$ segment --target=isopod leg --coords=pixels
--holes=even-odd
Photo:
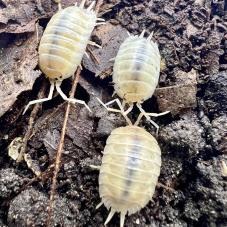
[[[148,121],[156,127],[156,133],[158,133],[159,127],[155,122],[150,119],[150,116],[156,117],[164,115],[170,112],[168,111],[161,113],[148,113],[144,111],[140,103],[138,103],[136,104],[140,111],[141,112],[138,117],[134,125],[136,125],[136,127],[139,123],[142,117],[145,116]]]
[[[117,57],[112,57],[114,58],[111,58],[107,61],[110,61],[108,62],[115,61],[115,58]]]
[[[90,11],[93,7],[95,5],[95,1],[92,1],[92,2],[88,8],[87,7],[87,11]]]
[[[80,6],[79,4],[79,8],[83,8],[85,4],[86,0],[82,0]]]
[[[97,21],[105,22],[105,19],[101,18],[97,18]]]
[[[23,112],[23,116],[27,110],[29,107],[29,106],[34,104],[39,103],[45,102],[51,100],[53,96],[54,86],[54,82],[51,82],[51,84],[49,94],[47,98],[39,99],[31,101],[28,103]]]
[[[94,25],[97,26],[106,24],[106,22],[98,22]]]
[[[106,110],[113,112],[117,112],[122,114],[126,121],[129,125],[133,125],[132,124],[131,120],[127,117],[127,114],[131,111],[133,106],[130,106],[128,110],[124,111],[122,104],[121,104],[119,99],[115,99],[105,104],[106,103],[103,103],[97,96],[97,99],[102,106],[106,108]],[[111,108],[107,106],[113,103],[116,102],[119,108],[120,109]]]
[[[102,200],[96,207],[96,209],[99,209],[103,204]]]
[[[150,41],[153,36],[153,32],[150,32],[152,33],[148,36],[147,40]]]
[[[77,103],[84,105],[90,112],[92,112],[91,110],[85,102],[85,101],[72,98],[68,98],[63,92],[60,87],[61,83],[62,82],[56,82],[56,89],[62,98],[66,101],[74,103],[74,104]]]
[[[126,111],[124,111],[124,114],[127,115],[131,112],[133,108],[133,104],[132,103]],[[124,108],[124,105],[123,106]]]
[[[140,35],[139,36],[139,37],[143,37],[146,31],[145,28]]]
[[[91,165],[89,165],[89,167],[96,170],[100,170],[101,166]]]

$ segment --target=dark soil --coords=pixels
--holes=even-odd
[[[117,50],[124,34],[119,35],[119,29],[126,30],[136,35],[146,29],[147,35],[154,30],[154,38],[158,43],[164,65],[161,71],[159,87],[154,97],[144,103],[144,109],[148,112],[158,112],[171,109],[174,113],[154,119],[160,126],[158,139],[162,152],[162,165],[159,180],[165,187],[157,187],[153,200],[139,212],[126,218],[125,226],[131,227],[138,226],[227,226],[227,176],[223,176],[222,161],[227,164],[227,14],[227,5],[224,1],[196,0],[154,0],[110,1],[106,0],[99,13],[113,26],[118,26],[110,42],[107,40],[108,28],[96,30],[92,38],[102,45],[107,54],[103,55],[100,50],[94,52],[102,63],[97,69],[84,59],[84,67],[75,97],[85,100],[93,111],[92,115],[79,105],[71,108],[65,140],[61,169],[58,175],[58,182],[54,212],[54,226],[103,226],[108,213],[107,209],[103,206],[96,211],[95,207],[100,201],[98,190],[98,172],[90,169],[89,165],[100,165],[106,139],[114,128],[126,125],[121,115],[106,112],[96,101],[96,97],[101,97],[103,101],[111,100],[113,90],[110,77],[102,79],[93,75],[109,76],[111,69],[107,59]],[[22,117],[22,111],[29,100],[35,99],[43,80],[43,75],[34,81],[40,73],[37,63],[37,48],[35,23],[39,18],[39,39],[49,19],[58,8],[51,0],[25,0],[21,1],[11,0],[0,0],[0,86],[1,90],[0,129],[0,226],[45,226],[51,181],[51,174],[46,179],[39,179],[28,185],[35,176],[33,171],[44,172],[53,163],[60,136],[66,106],[58,96],[43,105],[36,118],[32,134],[28,144],[27,151],[33,166],[33,170],[24,162],[18,164],[8,156],[8,146],[15,137],[23,137],[27,129],[30,110]],[[144,120],[140,125],[155,136],[155,129]],[[71,87],[71,80],[65,80],[62,87],[67,95]],[[119,226],[119,216],[115,215],[108,226]],[[71,5],[74,0],[64,0],[63,7]],[[196,71],[196,78],[187,80],[191,76],[192,69]],[[129,117],[136,119],[138,113],[136,109]],[[183,80],[178,76],[184,74]],[[27,91],[33,85],[33,90]]]

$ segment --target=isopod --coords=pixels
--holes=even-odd
[[[123,227],[126,213],[130,215],[138,211],[145,206],[153,196],[160,172],[161,160],[161,150],[155,138],[144,129],[133,125],[129,125],[124,127],[120,127],[113,130],[107,140],[103,155],[101,166],[91,166],[100,170],[99,179],[99,193],[101,198],[101,202],[97,207],[97,208],[104,204],[107,209],[110,209],[110,212],[105,223],[105,226],[111,219],[115,212],[120,212],[120,226]]]
[[[131,121],[127,118],[127,114],[133,109],[134,102],[141,112],[137,120],[136,125],[139,123],[140,119],[144,116],[158,129],[158,125],[149,118],[149,116],[158,116],[166,114],[167,112],[162,113],[158,114],[152,113],[146,113],[143,109],[141,105],[144,101],[150,98],[153,94],[157,85],[159,80],[160,68],[160,55],[157,43],[156,43],[151,40],[153,32],[146,38],[144,37],[145,29],[139,36],[129,35],[129,37],[122,43],[116,56],[113,68],[113,80],[115,92],[119,97],[123,99],[123,103],[121,104],[119,99],[115,99],[105,104],[99,99],[98,99],[101,104],[107,109],[116,112],[121,112],[125,117],[128,123],[131,124]],[[107,107],[107,106],[115,102],[116,102],[120,109],[120,110]],[[129,104],[129,108],[125,112],[124,109],[125,104]]]
[[[33,104],[47,101],[52,99],[55,86],[58,92],[64,100],[85,105],[85,106],[90,112],[90,109],[83,100],[71,99],[66,96],[61,89],[60,86],[63,80],[72,76],[73,76],[78,66],[80,66],[81,61],[86,49],[87,44],[98,46],[97,44],[89,40],[89,39],[94,28],[98,24],[97,21],[104,20],[96,17],[96,13],[92,9],[95,4],[94,0],[88,8],[83,8],[86,0],[82,0],[80,6],[74,5],[61,10],[61,0],[54,0],[59,3],[59,10],[49,21],[41,39],[38,51],[39,55],[39,66],[42,71],[49,80],[51,85],[48,97],[43,99],[35,100],[29,102],[24,111],[24,114],[29,106]]]

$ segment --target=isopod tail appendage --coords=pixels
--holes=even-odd
[[[107,225],[112,218],[115,213],[115,212],[116,211],[111,208],[110,212],[104,224],[105,225]]]
[[[35,100],[29,102],[25,108],[22,114],[24,115],[27,110],[28,110],[29,106],[33,105],[34,104],[40,103],[48,101],[52,99],[55,85],[54,82],[51,82],[51,84],[48,97],[46,98],[39,99]]]
[[[85,103],[85,101],[73,98],[68,98],[63,92],[60,87],[61,83],[61,81],[57,81],[56,84],[56,89],[57,91],[64,100],[70,102],[74,104],[77,103],[84,105],[89,111],[90,112],[92,112],[88,105]]]
[[[169,113],[171,111],[167,111],[160,113],[148,113],[145,111],[144,110],[141,105],[142,104],[138,103],[136,105],[140,111],[140,113],[135,123],[134,124],[135,126],[139,126],[138,125],[143,116],[145,116],[146,119],[152,124],[153,124],[156,129],[156,133],[158,134],[159,127],[154,121],[150,119],[150,116],[157,117],[164,115]]]
[[[125,218],[126,213],[122,212],[120,214],[120,227],[123,227],[124,226]]]
[[[125,119],[128,125],[132,125],[132,124],[131,120],[127,117],[128,113],[133,109],[133,105],[132,103],[126,111],[124,111],[124,106],[123,106],[118,98],[111,101],[107,103],[103,103],[97,96],[97,99],[102,106],[108,111],[114,112],[121,113]],[[114,103],[116,102],[119,108],[119,109],[112,108],[108,107],[110,105]]]

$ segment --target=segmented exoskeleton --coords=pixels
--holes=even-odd
[[[107,209],[111,208],[109,215],[105,223],[106,224],[110,221],[115,212],[120,212],[120,226],[123,227],[126,213],[130,215],[138,211],[145,206],[153,196],[160,172],[161,160],[161,152],[158,144],[155,138],[144,129],[137,126],[128,125],[128,126],[114,129],[108,138],[104,150],[101,167],[96,167],[100,170],[99,179],[99,191],[102,202],[97,207],[97,208],[103,204],[107,207]]]
[[[121,45],[115,59],[113,70],[113,80],[115,92],[123,99],[123,104],[120,103],[119,99],[115,99],[105,104],[99,99],[98,99],[101,104],[107,109],[116,112],[121,112],[125,117],[128,123],[132,124],[127,115],[133,108],[133,104],[135,103],[141,112],[135,124],[137,126],[140,120],[144,115],[158,130],[158,125],[149,118],[149,116],[158,116],[168,113],[166,112],[160,114],[150,113],[146,113],[143,109],[141,105],[144,101],[150,98],[153,94],[158,83],[160,71],[160,55],[158,47],[156,43],[151,40],[152,34],[147,38],[144,37],[145,29],[140,36],[136,36],[130,35]],[[120,110],[106,107],[115,102],[119,105]],[[125,112],[124,109],[125,104],[129,104],[129,108]]]
[[[61,5],[59,2],[59,10],[51,19],[47,25],[40,42],[38,53],[39,53],[39,67],[45,75],[50,81],[51,85],[49,94],[47,98],[31,101],[29,103],[26,107],[24,113],[29,106],[33,104],[47,101],[52,99],[54,88],[56,85],[56,89],[63,99],[70,102],[83,104],[90,112],[90,109],[83,100],[71,99],[66,96],[61,89],[60,86],[63,80],[72,76],[73,76],[78,66],[80,66],[81,61],[86,49],[87,44],[99,46],[93,42],[89,41],[89,39],[97,21],[102,19],[96,17],[96,13],[92,9],[95,4],[94,0],[88,8],[84,8],[85,0],[83,0],[79,6],[76,5],[61,9]]]

